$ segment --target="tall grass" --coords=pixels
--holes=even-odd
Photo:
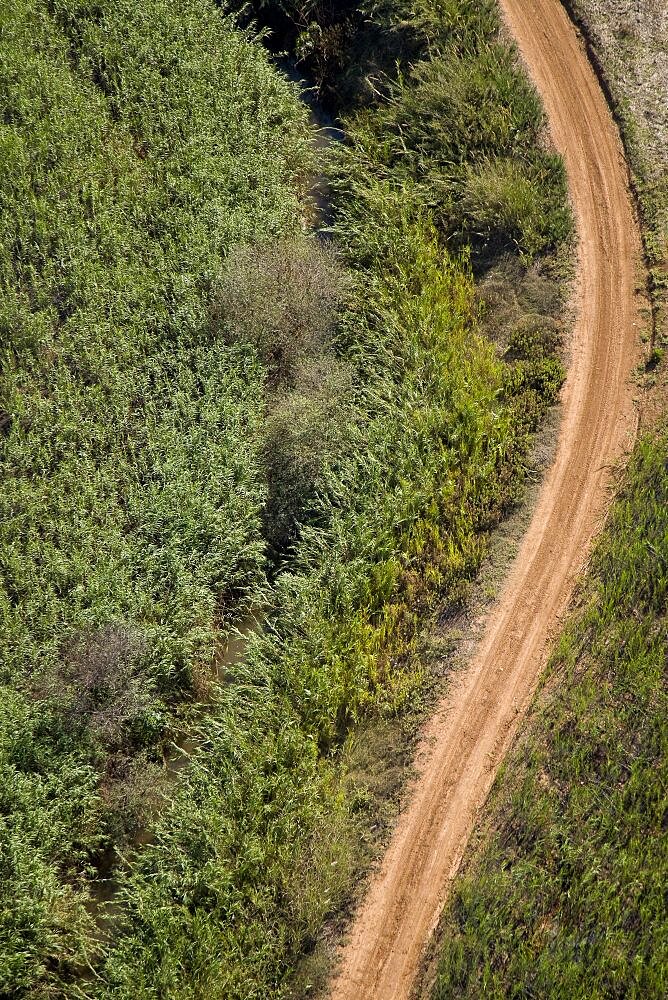
[[[668,559],[668,434],[640,441],[573,614],[558,644],[544,685],[518,746],[496,783],[488,813],[484,841],[470,856],[442,923],[443,950],[435,997],[659,997],[665,996],[668,940],[664,894],[668,865],[668,843],[665,830],[668,733],[666,696]]]
[[[482,296],[476,292],[467,251],[447,249],[466,240],[461,229],[456,240],[443,212],[415,170],[405,170],[398,157],[384,159],[380,133],[418,83],[419,67],[413,80],[395,80],[392,99],[362,112],[334,166],[335,236],[353,280],[330,350],[352,376],[338,400],[347,416],[348,445],[320,465],[309,501],[274,581],[263,631],[251,640],[244,666],[231,670],[202,730],[206,740],[157,830],[157,844],[143,853],[124,880],[125,915],[104,968],[105,997],[291,997],[293,972],[299,957],[312,948],[325,919],[340,910],[356,877],[356,801],[347,791],[340,749],[364,717],[398,714],[419,691],[425,676],[417,653],[419,631],[437,600],[458,599],[485,554],[488,532],[520,492],[530,434],[557,396],[562,376],[553,316],[560,299],[546,261],[529,267],[530,250],[509,239],[498,240],[504,254],[514,250],[516,265],[496,263]],[[466,4],[450,6],[451,46],[476,49],[480,11]],[[525,138],[528,150],[538,141],[542,119],[538,108]],[[467,130],[459,131],[459,162],[468,170]],[[543,252],[563,238],[557,228],[541,245]],[[438,146],[421,161],[437,172]],[[503,320],[491,311],[495,297],[504,306]],[[481,334],[481,313],[496,342]],[[417,141],[406,152],[419,160]],[[517,69],[512,76],[530,93]],[[488,104],[503,101],[496,91]]]

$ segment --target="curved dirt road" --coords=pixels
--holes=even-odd
[[[549,640],[566,606],[605,507],[608,468],[632,441],[636,429],[628,376],[637,359],[635,280],[641,254],[640,240],[627,188],[627,175],[618,134],[584,50],[559,0],[500,0],[507,21],[545,104],[555,145],[565,157],[580,242],[580,277],[571,363],[563,397],[563,415],[555,463],[546,477],[532,521],[476,654],[429,725],[420,757],[419,775],[406,810],[400,818],[385,859],[351,928],[332,989],[332,1000],[404,1000],[409,996],[426,944],[438,920],[449,883],[457,869],[477,815],[539,678]]]

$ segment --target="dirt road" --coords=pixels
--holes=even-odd
[[[641,245],[627,190],[627,176],[617,132],[584,50],[559,0],[501,0],[501,5],[530,72],[544,100],[555,145],[565,157],[580,242],[578,310],[569,374],[563,396],[563,417],[555,461],[546,478],[534,516],[476,655],[428,727],[420,760],[419,777],[381,867],[352,926],[332,989],[332,1000],[404,1000],[408,998],[426,944],[438,920],[450,881],[457,869],[476,818],[538,680],[551,637],[566,606],[605,507],[609,468],[631,442],[636,427],[628,375],[637,361],[637,304],[634,290]]]

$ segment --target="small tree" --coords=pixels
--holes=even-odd
[[[232,342],[239,341],[252,344],[268,367],[270,384],[274,387],[295,387],[298,367],[323,352],[330,342],[347,281],[331,247],[312,242],[282,239],[272,243],[239,246],[229,255],[213,297],[211,313],[212,325]]]

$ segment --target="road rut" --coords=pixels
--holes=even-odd
[[[539,679],[549,648],[606,507],[609,470],[632,443],[636,424],[629,376],[640,355],[637,347],[638,303],[635,291],[642,247],[628,188],[628,175],[617,130],[580,39],[558,0],[500,0],[504,15],[546,108],[554,145],[564,155],[579,239],[579,276],[576,297],[577,314],[556,456],[543,485],[535,513],[477,651],[427,726],[418,760],[418,776],[383,861],[354,920],[331,991],[332,1000],[406,1000],[409,996],[428,940],[433,931],[477,817]]]

